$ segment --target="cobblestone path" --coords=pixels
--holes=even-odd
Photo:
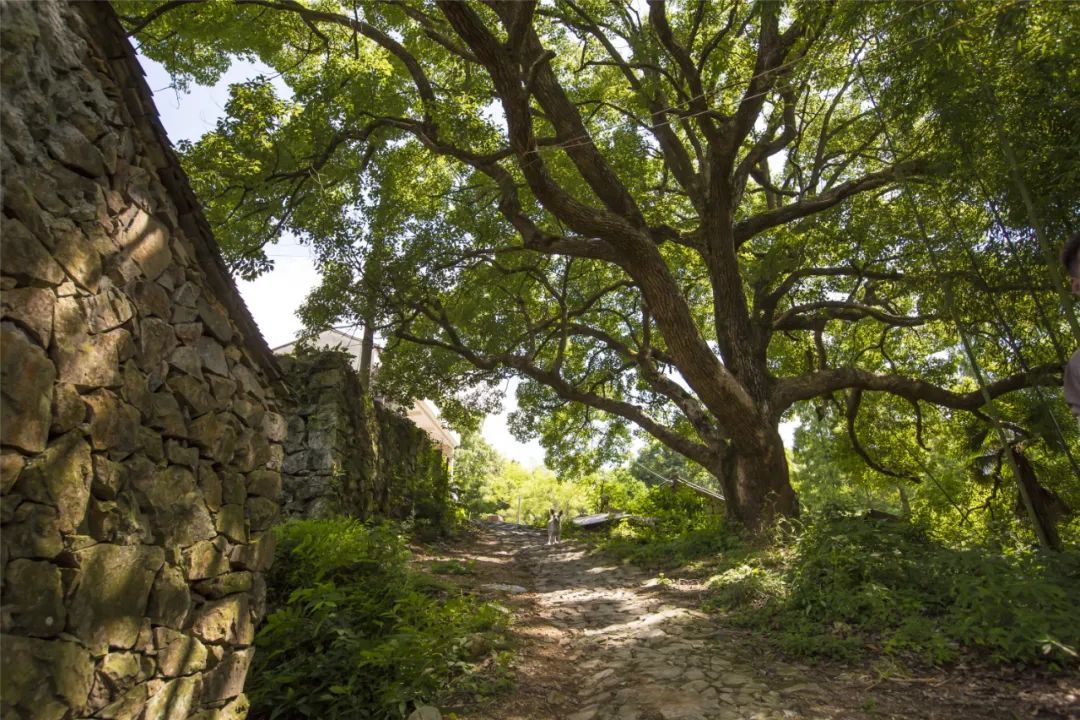
[[[764,644],[747,633],[728,629],[696,608],[698,601],[658,582],[652,574],[632,566],[616,564],[571,542],[548,547],[542,530],[500,523],[488,526],[482,533],[481,553],[471,555],[480,567],[477,579],[482,591],[498,596],[514,611],[516,632],[524,641],[520,650],[517,697],[495,708],[459,716],[468,720],[778,720],[820,718],[955,718],[1074,717],[1070,711],[1046,713],[1037,696],[1020,701],[1015,691],[992,683],[951,683],[948,675],[883,682],[861,669],[823,669],[787,662],[763,650]]]

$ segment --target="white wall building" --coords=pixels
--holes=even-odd
[[[416,399],[411,408],[405,409],[407,418],[424,431],[440,448],[446,458],[452,465],[455,448],[460,444],[460,435],[443,426],[438,408],[430,401],[425,399]],[[307,343],[313,348],[345,351],[354,357],[353,367],[359,372],[362,338],[355,334],[358,330],[351,326],[347,328],[333,328],[322,332]],[[295,341],[273,348],[273,352],[280,354],[291,354],[299,342]],[[378,347],[372,353],[372,368],[378,367]]]

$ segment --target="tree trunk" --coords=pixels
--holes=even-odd
[[[1013,446],[1008,449],[1015,463],[1019,493],[1039,542],[1042,547],[1058,552],[1064,550],[1056,526],[1055,519],[1047,501],[1052,494],[1039,483],[1033,467],[1024,454],[1017,447]]]
[[[727,517],[754,532],[764,530],[781,517],[798,517],[799,509],[797,496],[790,483],[787,460],[782,440],[776,428],[767,428],[767,441],[763,450],[748,451],[732,447],[725,453],[717,473],[724,491]]]
[[[371,391],[371,369],[374,346],[374,339],[375,335],[374,324],[371,318],[367,318],[364,324],[361,347],[360,364],[358,371],[361,383],[366,391]]]

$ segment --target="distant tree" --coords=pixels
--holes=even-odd
[[[490,489],[495,480],[504,473],[507,463],[499,453],[477,433],[471,433],[464,436],[460,446],[455,450],[453,482],[458,498],[457,502],[466,512],[469,518],[496,512],[506,508],[489,496]]]

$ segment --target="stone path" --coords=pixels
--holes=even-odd
[[[1017,705],[1013,691],[999,688],[1006,702],[985,686],[941,688],[950,678],[906,679],[906,684],[886,683],[851,668],[826,670],[787,662],[760,651],[765,645],[743,632],[727,629],[696,608],[697,602],[660,583],[648,572],[628,565],[617,565],[570,542],[548,547],[544,531],[498,522],[483,531],[480,552],[470,555],[478,569],[475,588],[495,582],[525,587],[526,593],[491,588],[484,593],[497,596],[514,611],[516,632],[524,641],[518,655],[519,672],[517,696],[495,707],[458,714],[462,720],[790,720],[809,718],[1009,718],[1027,716],[1054,718],[1074,716],[1069,710],[1042,715],[1043,704]]]
[[[715,641],[716,629],[704,613],[671,603],[651,576],[631,566],[606,565],[580,547],[565,543],[551,547],[543,545],[538,532],[535,545],[526,541],[518,551],[519,561],[525,563],[533,575],[538,617],[566,633],[562,640],[578,685],[577,699],[581,708],[568,715],[566,720],[719,720],[752,718],[764,720],[798,718],[800,713],[789,708],[777,686],[792,693],[814,688],[799,683],[799,669],[788,666],[786,678],[765,679],[719,649]]]

